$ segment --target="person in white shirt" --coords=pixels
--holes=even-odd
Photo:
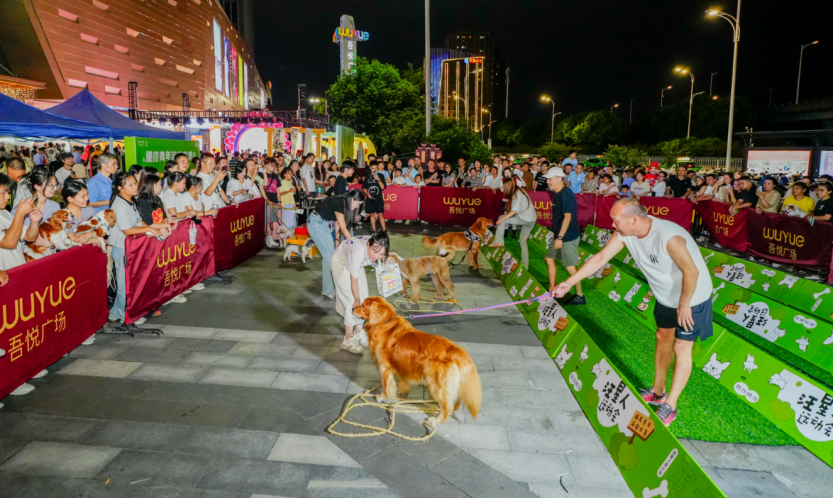
[[[488,189],[495,193],[501,190],[502,186],[502,180],[498,173],[498,168],[493,165],[490,169],[490,174],[485,177],[484,188]]]
[[[504,243],[504,236],[507,226],[511,225],[521,227],[519,242],[521,249],[521,264],[525,267],[529,267],[527,241],[536,222],[537,216],[534,205],[527,192],[516,186],[511,179],[505,179],[504,184],[504,196],[510,203],[509,211],[498,218],[496,222],[496,230],[494,240],[489,247],[502,247]]]
[[[197,217],[212,216],[218,214],[218,207],[212,197],[206,196],[203,192],[203,183],[202,178],[198,177],[191,177],[188,181],[188,189],[185,195],[190,198],[191,207]]]
[[[692,367],[692,346],[697,339],[704,341],[713,334],[712,297],[713,288],[710,272],[698,247],[689,232],[675,223],[650,216],[636,198],[628,197],[615,202],[610,214],[616,229],[603,249],[591,258],[571,277],[556,287],[554,297],[561,297],[576,283],[598,271],[617,254],[626,247],[645,277],[656,300],[654,316],[657,325],[654,380],[652,388],[640,390],[644,401],[657,406],[657,416],[667,426],[676,418],[677,402],[689,378]],[[667,373],[673,360],[675,364],[670,392],[665,391]]]
[[[226,194],[231,201],[238,204],[254,198],[252,181],[246,178],[247,169],[244,163],[241,162],[236,165],[234,173],[234,177],[230,179],[226,187]]]
[[[300,170],[302,182],[309,195],[314,195],[316,191],[314,172],[314,168],[312,165],[315,155],[310,153],[305,156],[303,165]]]
[[[635,181],[631,183],[630,187],[630,191],[632,195],[638,198],[644,196],[651,196],[651,189],[650,182],[644,179],[644,173],[642,170],[638,170],[635,175]]]
[[[394,185],[404,186],[407,185],[407,180],[402,175],[402,170],[400,169],[396,169],[394,173],[395,176],[392,182],[393,186]]]
[[[213,155],[209,153],[202,153],[200,160],[200,169],[196,176],[202,180],[203,188],[202,194],[212,199],[214,204],[219,208],[230,204],[229,198],[220,186],[228,174],[227,167],[216,171],[215,159]]]
[[[652,189],[653,196],[658,197],[665,197],[667,188],[666,179],[666,173],[662,171],[658,173],[657,180]]]
[[[186,175],[180,172],[173,172],[168,176],[167,181],[169,188],[162,193],[162,199],[164,208],[171,218],[175,218],[180,219],[195,215],[190,197],[185,193],[187,186],[187,179]]]
[[[67,178],[71,178],[73,175],[72,167],[75,162],[74,161],[72,154],[66,152],[62,152],[59,157],[62,163],[62,167],[55,171],[55,176],[60,186],[62,187]]]

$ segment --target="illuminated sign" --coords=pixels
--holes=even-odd
[[[342,73],[352,71],[357,55],[357,41],[365,41],[369,39],[369,33],[361,31],[355,30],[355,25],[353,17],[348,15],[343,15],[340,19],[340,26],[336,28],[333,37],[333,42],[339,44],[340,48],[340,65]]]
[[[464,63],[469,64],[469,63],[474,64],[481,64],[485,61],[483,57],[476,57],[474,58],[468,58],[464,59]]]
[[[215,90],[219,91],[223,91],[223,57],[222,34],[221,29],[216,20],[213,23],[214,60],[215,70]]]
[[[228,38],[224,37],[224,52],[223,61],[224,83],[224,88],[223,90],[226,97],[230,97],[229,74],[229,60],[230,44]]]
[[[358,41],[367,41],[369,38],[369,33],[348,28],[342,27],[337,27],[333,35],[333,42],[337,42],[341,38],[350,38],[354,39]]]

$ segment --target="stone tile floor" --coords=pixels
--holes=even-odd
[[[483,385],[483,407],[476,421],[462,409],[425,444],[392,437],[344,438],[328,434],[325,429],[338,417],[347,398],[379,383],[379,372],[369,354],[355,355],[339,350],[342,328],[331,302],[320,297],[320,260],[283,262],[278,253],[267,250],[232,272],[240,281],[226,285],[208,285],[204,291],[191,294],[187,304],[165,306],[163,315],[146,324],[164,330],[163,338],[98,336],[95,345],[80,347],[50,368],[51,375],[33,382],[37,391],[23,397],[6,397],[0,416],[0,497],[112,496],[117,497],[451,497],[534,496],[621,497],[631,493],[573,398],[562,377],[516,309],[504,308],[481,314],[419,321],[420,329],[457,340],[475,359]],[[833,471],[803,448],[755,446],[683,441],[690,452],[729,496],[826,496]],[[456,269],[451,272],[462,308],[507,301],[508,295],[491,270],[473,271]],[[394,226],[393,250],[405,256],[427,254],[421,243],[423,227]],[[397,426],[410,435],[421,435],[423,414],[397,418]],[[384,413],[370,411],[358,414],[366,423],[385,424]],[[428,398],[419,386],[409,396]]]

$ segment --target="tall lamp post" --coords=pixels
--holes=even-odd
[[[430,82],[431,69],[430,48],[430,0],[425,0],[425,38],[424,42],[425,56],[424,73],[425,95],[425,134],[429,137],[431,130],[431,105]]]
[[[685,68],[678,67],[673,70],[677,73],[681,75],[689,75],[691,80],[691,84],[690,105],[689,112],[688,125],[687,138],[690,138],[691,122],[692,111],[694,94],[694,84],[695,78],[693,74],[689,69]]]
[[[664,93],[666,90],[671,89],[672,89],[672,86],[670,85],[665,88],[661,89],[661,107],[663,107]]]
[[[610,109],[611,114],[613,113],[613,109],[619,107],[619,104],[617,103],[613,105],[612,105]]]
[[[553,142],[554,134],[554,119],[556,115],[554,108],[554,102],[551,97],[547,96],[548,95],[544,95],[540,97],[543,102],[549,102],[552,104],[552,108],[551,131],[551,143]]]
[[[803,44],[801,47],[800,56],[800,60],[798,74],[798,78],[796,92],[796,99],[795,103],[798,104],[799,100],[799,93],[801,76],[801,72],[803,60],[803,53],[804,49],[811,45],[815,45],[819,43],[818,40],[808,44]]]
[[[633,102],[637,99],[633,98],[635,99],[630,99],[630,103],[629,120],[629,125],[632,125],[632,120]]]
[[[721,17],[731,24],[734,36],[733,41],[734,46],[733,57],[732,79],[729,108],[729,117],[727,137],[726,164],[725,165],[728,170],[731,160],[732,134],[733,136],[735,96],[737,68],[737,62],[738,48],[740,36],[740,26],[739,22],[741,9],[741,0],[738,0],[736,16],[732,16],[723,12],[712,9],[706,11],[707,15]]]
[[[489,117],[489,124],[488,122],[489,130],[489,134],[488,136],[489,144],[491,144],[491,129],[492,125],[495,121],[492,120],[492,115],[490,110],[482,107],[481,112],[486,113],[488,113]],[[482,134],[482,126],[481,128],[481,136]]]
[[[712,95],[713,81],[713,77],[717,74],[718,74],[723,71],[717,71],[711,73],[710,80],[709,94],[710,96]]]
[[[464,110],[466,117],[466,124],[468,130],[468,116],[467,103],[467,99],[462,99],[458,96],[454,94],[454,99],[460,101],[464,103]]]

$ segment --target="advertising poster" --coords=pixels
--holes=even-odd
[[[237,57],[236,67],[235,67],[237,74],[237,103],[241,105],[245,105],[244,82],[244,65],[242,57],[238,52]]]
[[[772,174],[805,175],[809,173],[811,150],[753,150],[748,151],[746,166],[747,173],[758,174],[770,173]]]
[[[244,61],[243,66],[243,104],[245,109],[249,110],[249,88],[248,71],[248,67]]]
[[[807,266],[828,267],[831,259],[831,247],[833,247],[833,224],[826,222],[816,222],[811,226],[808,220],[768,213],[759,214],[750,210],[748,213],[746,227],[749,252],[777,262]]]
[[[263,198],[258,198],[238,204],[221,208],[214,221],[214,242],[215,266],[217,271],[230,269],[254,257],[265,245],[265,202]]]
[[[424,187],[420,193],[420,219],[432,223],[458,225],[468,227],[474,224],[478,218],[485,217],[493,222],[499,217],[502,204],[502,195],[485,189],[477,190],[458,188]]]
[[[819,172],[818,176],[827,175],[833,175],[833,150],[821,150],[820,155]]]
[[[224,37],[223,40],[223,45],[224,49],[223,56],[223,75],[224,83],[223,90],[226,97],[230,97],[229,77],[229,73],[230,69],[229,62],[230,44],[228,38]]]
[[[166,161],[171,160],[179,153],[184,153],[188,156],[189,161],[200,154],[199,143],[195,141],[160,139],[152,139],[136,137],[125,137],[124,143],[125,147],[125,159],[126,163],[131,165],[136,164],[143,166],[151,166],[163,172]]]
[[[222,92],[223,88],[223,44],[221,28],[220,27],[216,20],[213,23],[213,38],[214,60],[215,73],[214,76],[216,90]]]

